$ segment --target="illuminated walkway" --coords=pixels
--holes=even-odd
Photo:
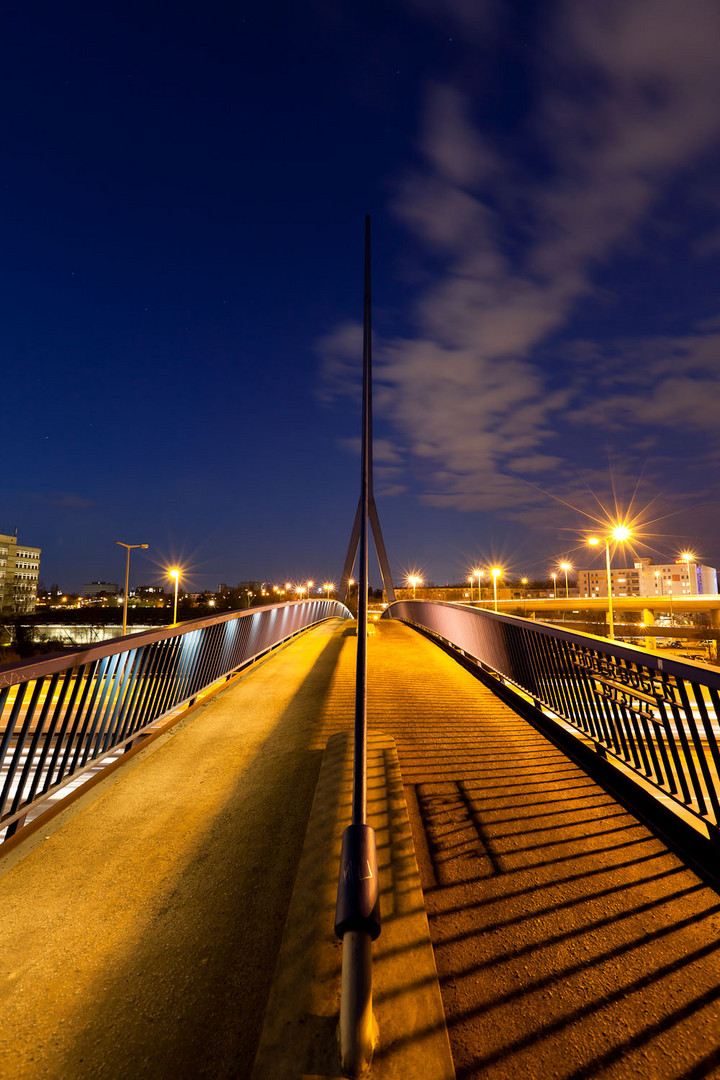
[[[0,999],[0,1077],[26,1078],[246,1077],[253,1058],[321,758],[328,736],[352,724],[355,638],[348,627],[333,622],[300,637],[123,767],[33,840],[0,865],[0,909],[3,913],[3,990]],[[720,900],[607,794],[443,652],[400,624],[382,622],[369,639],[369,720],[396,739],[458,1077],[701,1077],[720,1075]]]

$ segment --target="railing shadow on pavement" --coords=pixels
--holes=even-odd
[[[546,721],[553,720],[578,734],[583,743],[621,767],[623,772],[659,795],[653,808],[662,817],[664,807],[673,806],[684,820],[693,819],[695,827],[715,845],[720,845],[720,673],[696,663],[662,657],[636,647],[512,616],[435,601],[399,601],[386,608],[383,618],[398,618],[431,636],[496,685],[502,697],[503,686],[512,692],[516,705]]]

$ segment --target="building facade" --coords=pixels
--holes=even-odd
[[[611,587],[613,596],[672,596],[681,597],[697,595],[718,595],[717,572],[714,568],[690,561],[680,560],[667,564],[656,564],[649,558],[643,558],[634,562],[633,566],[619,569],[611,567]],[[607,575],[605,566],[589,570],[577,570],[579,596],[584,597],[598,597],[607,596]]]
[[[37,598],[41,549],[19,543],[16,533],[12,535],[0,533],[0,611],[4,614],[25,614],[35,611]]]
[[[94,581],[82,584],[82,596],[90,598],[103,595],[110,596],[117,596],[120,592],[120,586],[116,583],[112,583],[101,581]]]

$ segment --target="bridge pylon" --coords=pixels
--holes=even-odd
[[[384,588],[389,602],[395,602],[394,588],[374,497],[373,481],[372,418],[372,371],[371,338],[370,258],[369,241],[369,218],[366,223],[365,301],[364,325],[364,339],[366,344],[363,361],[367,392],[366,432],[367,442],[367,494],[368,504],[367,511]],[[350,579],[360,543],[362,522],[362,492],[358,504],[340,584],[340,594],[347,601]]]

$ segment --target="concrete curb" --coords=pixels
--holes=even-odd
[[[333,930],[342,833],[350,818],[352,779],[352,737],[346,732],[331,737],[325,751],[252,1076],[253,1080],[292,1080],[320,1076],[341,1077],[336,1032],[339,1013],[342,946]],[[383,929],[373,948],[373,998],[380,1039],[370,1075],[379,1080],[454,1080],[455,1075],[394,739],[377,733],[368,734],[368,823],[376,830]]]

